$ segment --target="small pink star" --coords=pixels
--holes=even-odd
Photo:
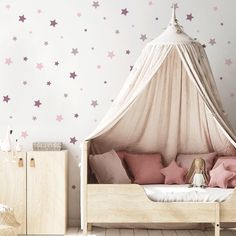
[[[97,69],[101,69],[101,65],[97,65]]]
[[[37,11],[38,14],[41,14],[42,12],[41,8],[40,10],[39,8]]]
[[[230,66],[232,64],[232,60],[230,59],[226,59],[225,62],[226,65]]]
[[[153,3],[152,1],[148,1],[150,2],[148,3],[150,6],[154,4]]]
[[[50,26],[53,26],[54,27],[58,24],[55,19],[50,21]]]
[[[5,64],[9,65],[13,63],[12,62],[11,58],[6,58],[5,60]]]
[[[6,6],[7,9],[10,9],[11,6],[8,4]]]
[[[3,96],[3,102],[9,103],[8,102],[10,101],[10,97],[7,95],[5,96]]]
[[[62,115],[57,115],[56,118],[57,121],[60,122],[64,119],[63,118]]]
[[[23,137],[25,139],[28,135],[27,131],[22,131],[21,133],[21,137]]]
[[[113,51],[109,51],[107,57],[109,57],[111,60],[115,55]]]
[[[37,63],[36,66],[37,69],[42,70],[44,66],[43,65],[42,63]]]
[[[76,118],[80,117],[79,116],[78,113],[75,113],[74,116]]]
[[[38,107],[38,108],[43,104],[39,101],[41,100],[38,100],[34,101],[34,106]]]
[[[70,143],[75,144],[78,140],[77,141],[76,137],[72,137],[71,139],[70,137]]]
[[[217,5],[216,7],[215,5],[213,8],[214,11],[217,11],[218,9]]]
[[[81,17],[82,15],[79,11],[77,14],[78,17]]]
[[[70,72],[70,78],[75,79],[77,76],[78,75],[74,72]]]
[[[23,24],[26,19],[24,15],[20,16],[19,17],[19,22],[20,20]]]
[[[209,41],[209,45],[210,43],[213,47],[216,43],[216,42],[215,38],[211,38]]]
[[[187,15],[186,20],[192,21],[193,17],[194,18],[192,14],[192,13],[188,14]]]
[[[121,9],[121,14],[126,16],[129,12],[127,9],[128,8],[123,8],[125,9]]]

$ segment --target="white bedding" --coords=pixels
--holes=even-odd
[[[233,193],[234,189],[211,188],[204,188],[206,189],[198,188],[191,188],[187,187],[190,185],[167,185],[161,184],[163,185],[142,185],[147,195],[152,201],[159,202],[222,202],[228,199]]]

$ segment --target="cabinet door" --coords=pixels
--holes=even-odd
[[[4,152],[0,152],[0,203],[8,206],[14,209],[15,215],[17,220],[21,225],[17,229],[17,233],[22,234],[26,234],[26,153],[21,152],[15,155],[11,152],[8,153]],[[21,168],[19,165],[18,158],[22,158],[22,162]]]
[[[59,152],[38,152],[28,152],[27,155],[27,234],[65,234],[66,229],[67,205],[66,193],[67,179],[67,152],[63,151]]]

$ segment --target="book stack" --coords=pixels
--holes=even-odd
[[[61,151],[62,149],[62,142],[34,142],[33,145],[33,151]]]

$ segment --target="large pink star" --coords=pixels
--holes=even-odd
[[[111,60],[115,55],[113,51],[109,51],[107,57],[109,57]]]
[[[75,144],[78,140],[77,141],[76,137],[72,137],[71,139],[70,137],[70,143]]]
[[[126,16],[129,12],[127,9],[128,8],[123,8],[125,9],[121,9],[121,14]]]
[[[5,60],[5,64],[9,65],[13,63],[12,62],[11,58],[6,58]]]
[[[230,59],[226,59],[225,62],[226,65],[230,66],[232,64],[232,60]]]
[[[36,66],[37,69],[42,70],[44,66],[43,65],[42,63],[37,63]]]
[[[24,22],[26,19],[24,15],[20,16],[19,17],[19,21]]]
[[[62,115],[57,115],[56,118],[57,121],[60,122],[64,119],[63,118]]]
[[[55,19],[50,21],[50,26],[53,26],[54,27],[58,24]]]
[[[22,131],[21,133],[21,137],[23,137],[25,139],[28,135],[27,131]]]

